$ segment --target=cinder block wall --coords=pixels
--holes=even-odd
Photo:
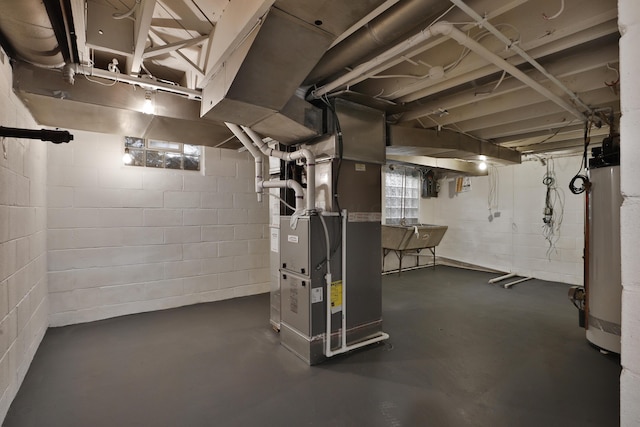
[[[623,367],[621,378],[621,426],[636,426],[640,425],[640,340],[640,174],[640,168],[637,163],[640,158],[640,142],[638,138],[640,131],[640,59],[637,48],[640,43],[640,3],[636,0],[620,0],[618,22],[621,35],[620,45],[621,99],[621,189],[623,197],[623,204],[621,208],[621,258],[623,291],[622,298],[622,344],[621,363]]]
[[[541,181],[548,169],[538,161],[526,161],[519,165],[497,167],[497,207],[490,211],[488,201],[490,186],[489,177],[471,177],[471,191],[455,193],[455,178],[442,179],[438,198],[421,199],[421,222],[450,226],[437,250],[438,255],[455,260],[498,270],[536,278],[573,284],[582,284],[583,270],[582,256],[584,241],[584,195],[573,195],[568,189],[568,184],[580,167],[580,156],[554,159],[556,180],[559,190],[564,196],[564,216],[554,249],[548,252],[549,246],[543,235],[543,209],[545,205],[546,188]]]
[[[65,146],[50,146],[48,152],[48,253],[50,313],[51,327],[264,292],[269,291],[268,202],[258,203],[254,192],[254,164],[250,155],[232,150],[207,148],[204,157],[204,172],[165,170],[122,165],[123,136],[74,131],[75,141]]]
[[[48,325],[48,312],[46,244],[46,143],[42,141],[7,138],[2,141],[7,153],[0,146],[0,420],[4,419],[10,404],[24,378]],[[0,126],[37,129],[35,122],[19,100],[14,95],[11,88],[11,68],[7,57],[0,50]]]

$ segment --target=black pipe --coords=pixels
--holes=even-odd
[[[14,128],[0,126],[0,137],[6,137],[30,139],[39,139],[43,141],[49,141],[56,144],[67,143],[73,139],[73,135],[66,131],[48,130],[44,129],[38,130],[34,130]]]

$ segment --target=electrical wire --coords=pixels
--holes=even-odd
[[[559,11],[555,14],[551,16],[547,16],[544,12],[542,15],[545,20],[552,20],[557,18],[561,15],[564,10],[565,6],[565,0],[561,0],[561,6]]]
[[[267,192],[268,195],[277,199],[283,204],[287,207],[293,211],[295,211],[295,208],[283,199],[277,195]]]
[[[585,122],[584,141],[584,149],[580,167],[579,170],[569,183],[569,188],[572,193],[577,195],[582,193],[590,186],[589,179],[586,175],[580,173],[588,167],[587,159],[588,147],[590,140],[590,133],[593,122],[591,117]],[[575,185],[577,181],[581,181],[582,184],[579,188]]]
[[[126,12],[122,13],[113,13],[112,16],[113,19],[119,20],[123,19],[128,18],[135,12],[136,8],[140,5],[141,1],[142,0],[135,0],[135,4],[131,7],[131,9]]]
[[[85,69],[85,65],[81,63],[82,64],[79,64],[83,71],[83,75],[87,81],[104,86],[109,87],[111,87],[118,83],[118,77],[115,79],[110,83],[106,83],[90,78]],[[88,60],[88,65],[90,69],[93,69],[94,65],[94,63],[92,59]],[[120,72],[116,65],[115,70],[116,77]]]
[[[454,123],[451,124],[452,127],[445,126],[441,124],[429,115],[425,116],[432,121],[437,125],[439,129],[444,129],[452,131],[458,133],[462,134],[476,140],[483,142],[489,142],[486,140],[466,132],[461,129]],[[422,122],[419,117],[417,118],[418,122],[424,127],[422,128],[428,128]]]
[[[491,216],[494,211],[498,211],[499,207],[499,178],[498,171],[497,167],[493,165],[489,165],[488,172],[489,183],[488,202],[488,208]]]
[[[543,235],[548,244],[546,255],[550,261],[552,253],[557,253],[556,244],[560,236],[560,231],[563,219],[564,212],[565,196],[563,190],[557,186],[554,161],[552,157],[546,160],[546,172],[541,183],[546,186],[545,205],[543,213],[543,224],[542,229]]]

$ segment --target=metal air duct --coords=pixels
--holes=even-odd
[[[0,13],[0,27],[2,31],[1,37],[4,47],[8,54],[38,66],[49,68],[60,67],[64,65],[64,59],[57,39],[45,7],[42,0],[3,0],[2,5],[2,13]]]
[[[383,0],[357,0],[346,2],[339,0],[312,1],[279,0],[259,21],[256,27],[224,61],[217,69],[202,91],[201,117],[212,120],[235,123],[252,128],[264,134],[277,137],[280,142],[289,143],[313,137],[321,133],[321,111],[295,95],[303,80],[317,63],[335,38],[374,8],[381,4]],[[215,33],[221,40],[225,35]]]
[[[408,0],[399,2],[384,13],[377,17],[355,32],[349,37],[327,52],[305,80],[304,84],[308,85],[317,83],[341,71],[348,66],[352,66],[371,55],[377,53],[380,49],[405,37],[416,30],[418,26],[423,26],[428,17],[433,16],[445,8],[449,2],[442,0]]]

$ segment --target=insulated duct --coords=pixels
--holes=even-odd
[[[372,20],[366,25],[355,32],[349,37],[327,52],[305,80],[303,84],[308,85],[317,83],[364,59],[369,55],[374,54],[385,46],[395,42],[408,35],[420,25],[424,25],[425,20],[446,8],[449,2],[442,0],[405,0],[397,3],[386,12]]]
[[[57,39],[44,4],[42,0],[3,0],[2,5],[2,13],[0,13],[0,28],[2,28],[2,36],[3,46],[8,53],[25,61],[38,66],[48,68],[55,68],[64,66],[64,59]]]

